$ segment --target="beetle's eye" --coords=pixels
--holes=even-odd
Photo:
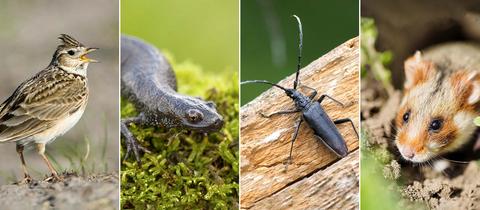
[[[68,54],[72,56],[76,53],[74,52],[76,51],[70,50],[66,52],[68,53]]]
[[[403,116],[403,122],[406,123],[408,122],[410,115],[410,111],[406,112]]]
[[[203,118],[203,114],[199,111],[195,109],[191,109],[187,111],[186,116],[187,120],[192,123],[196,123],[202,120]]]
[[[436,131],[437,131],[441,128],[443,123],[442,120],[438,119],[435,119],[434,121],[433,119],[429,126],[429,130]]]

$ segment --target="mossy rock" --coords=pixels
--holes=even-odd
[[[225,124],[220,132],[205,134],[177,129],[166,129],[151,127],[143,127],[132,125],[131,130],[141,144],[153,152],[143,155],[141,168],[133,157],[122,162],[121,169],[121,208],[126,209],[232,209],[238,208],[239,183],[239,151],[238,147],[239,135],[238,127],[239,123],[238,82],[238,74],[232,70],[227,70],[220,73],[206,72],[200,67],[188,61],[177,63],[170,54],[166,53],[177,76],[179,92],[188,95],[201,97],[207,100],[214,101],[220,114],[224,117]],[[133,116],[137,114],[133,105],[127,101],[122,100],[121,107],[121,118]],[[122,140],[121,157],[125,156],[125,147]]]

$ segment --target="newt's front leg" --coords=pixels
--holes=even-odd
[[[125,160],[129,157],[132,152],[133,152],[137,161],[139,165],[141,165],[140,152],[150,153],[150,151],[138,143],[138,140],[136,139],[128,128],[131,123],[140,124],[144,124],[145,118],[144,120],[143,114],[140,114],[139,116],[131,118],[122,119],[121,122],[121,132],[122,134],[125,138],[124,139],[127,149],[124,159]]]

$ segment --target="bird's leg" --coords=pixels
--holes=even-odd
[[[136,117],[123,119],[121,121],[121,132],[122,134],[125,138],[124,139],[127,149],[124,159],[125,160],[129,157],[132,152],[133,152],[136,159],[136,160],[140,166],[141,165],[140,152],[150,153],[150,151],[138,143],[138,140],[136,139],[128,128],[131,122],[132,123],[141,124],[144,120],[144,118],[142,114]]]
[[[33,180],[32,179],[27,170],[27,169],[23,154],[24,146],[20,144],[17,144],[16,146],[16,150],[19,155],[20,159],[21,159],[22,167],[24,174],[24,179],[19,183],[29,183]]]
[[[45,143],[38,143],[36,144],[37,148],[37,151],[38,153],[43,159],[46,163],[53,177],[58,181],[62,181],[62,180],[58,175],[57,171],[54,168],[51,163],[48,159],[45,154]]]

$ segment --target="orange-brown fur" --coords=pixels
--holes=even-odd
[[[465,70],[461,70],[461,71],[453,73],[450,79],[450,83],[452,84],[453,90],[453,91],[457,93],[458,99],[458,106],[459,110],[463,109],[464,110],[474,111],[476,105],[472,104],[464,103],[463,102],[467,101],[469,97],[472,93],[473,86],[472,83],[468,81],[469,72]],[[474,79],[478,81],[478,77],[477,75]]]
[[[434,61],[422,58],[422,54],[418,53],[405,61],[405,70],[406,78],[404,96],[397,114],[395,121],[397,129],[396,144],[400,152],[405,159],[415,162],[424,162],[444,153],[455,150],[465,144],[475,129],[472,119],[479,114],[476,110],[477,103],[480,98],[477,93],[480,91],[480,81],[478,76],[475,71],[463,69],[439,69]],[[441,128],[436,130],[430,127],[433,120],[441,121]],[[406,112],[410,112],[407,122],[404,121],[403,117]]]
[[[433,76],[435,72],[434,65],[432,62],[426,61],[419,61],[417,56],[413,56],[406,60],[405,64],[405,68],[407,79],[408,81],[412,81],[412,83],[407,85],[406,85],[405,89],[407,92],[410,88],[422,83],[426,82],[429,78]]]

